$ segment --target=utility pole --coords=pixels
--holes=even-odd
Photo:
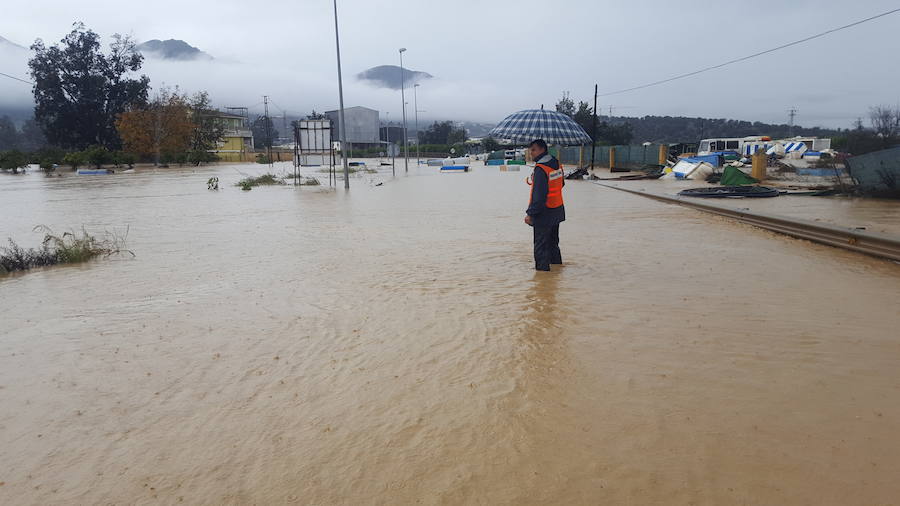
[[[264,95],[264,122],[266,138],[266,154],[270,167],[272,164],[272,153],[271,149],[272,141],[271,143],[270,123],[268,107],[268,97]]]
[[[401,86],[402,113],[403,121],[403,141],[405,152],[405,170],[408,174],[409,151],[408,146],[408,137],[406,113],[405,90],[405,80],[402,55],[406,50],[406,48],[399,48],[400,62]]]
[[[597,114],[598,86],[599,85],[595,84],[594,105],[592,117],[591,140],[592,140],[591,149],[591,170],[594,170],[595,150],[596,140]]]
[[[420,85],[418,83],[414,85],[414,94],[415,122],[415,129],[417,138],[416,147],[416,160],[417,158],[416,166],[418,167],[420,163],[420,143],[419,139],[418,120],[418,112],[419,112],[417,104],[417,89]]]
[[[154,135],[155,145],[155,157],[154,166],[158,167],[160,162],[161,146],[161,116],[162,100],[161,102],[159,91],[157,90],[155,109],[155,131]]]
[[[385,136],[386,145],[388,153],[391,157],[392,176],[396,176],[395,167],[395,158],[394,147],[393,143],[391,139],[391,123],[389,119],[389,111],[386,111],[385,114],[386,115]]]
[[[790,116],[789,125],[789,137],[793,137],[794,125],[794,121],[795,117],[799,111],[794,107],[793,107],[788,111],[789,113],[789,118]]]
[[[346,140],[345,118],[344,109],[340,55],[339,34],[338,27],[337,0],[333,0],[334,9],[335,31],[338,81],[339,101],[339,129],[341,141],[341,148],[343,163],[345,189],[349,189],[349,168],[345,149],[347,145]]]

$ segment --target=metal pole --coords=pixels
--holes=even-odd
[[[344,185],[345,189],[349,189],[349,168],[346,153],[347,144],[346,139],[346,134],[344,108],[340,54],[337,5],[337,0],[333,0],[334,10],[336,48],[337,69],[339,94],[339,126],[341,142],[341,149],[343,162],[344,178]]]
[[[594,106],[592,118],[592,127],[591,136],[592,140],[591,149],[591,170],[595,169],[594,168],[594,164],[595,156],[594,154],[596,142],[597,114],[598,85],[596,83],[595,85]]]
[[[160,98],[159,91],[157,91],[155,110],[155,130],[154,134],[155,146],[155,153],[154,166],[158,167],[160,163],[161,147],[160,148],[161,136],[161,113],[162,101]]]
[[[399,48],[400,58],[401,82],[401,90],[403,125],[403,140],[405,152],[405,171],[408,172],[409,153],[408,144],[408,138],[405,95],[405,81],[402,55],[406,50],[406,48]]]
[[[420,164],[420,143],[418,133],[419,133],[418,126],[418,112],[419,112],[417,104],[417,89],[419,86],[419,84],[414,84],[414,96],[415,118],[415,129],[417,137],[416,148],[416,157],[417,161],[416,166],[418,167]]]
[[[268,109],[268,97],[264,95],[264,110],[265,120],[266,148],[266,155],[268,159],[268,163],[270,166],[273,164],[272,155],[272,144],[270,132],[270,121]]]
[[[391,158],[392,176],[396,176],[395,169],[395,155],[393,149],[393,144],[390,138],[390,127],[391,123],[389,119],[389,112],[386,112],[386,119],[387,123],[386,130],[386,139],[388,143],[388,148],[390,152]]]

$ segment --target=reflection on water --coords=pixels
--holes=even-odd
[[[427,167],[393,179],[388,172],[354,179],[352,189],[272,187],[242,192],[230,185],[267,168],[248,165],[144,171],[108,177],[0,177],[0,234],[28,243],[33,226],[119,230],[130,226],[129,246],[138,256],[44,270],[0,280],[0,300],[4,301],[0,352],[0,504],[188,503],[193,504],[890,504],[898,495],[900,404],[896,404],[900,275],[896,265],[796,240],[588,184],[566,185],[568,216],[560,233],[568,264],[550,273],[533,273],[529,228],[520,222],[528,193],[519,176],[479,166],[469,174],[443,175]],[[206,191],[206,179],[220,176],[222,191]]]

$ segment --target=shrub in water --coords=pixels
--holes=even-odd
[[[84,153],[80,152],[72,152],[65,154],[62,160],[64,164],[69,165],[73,171],[78,169],[78,167],[85,165],[87,162]]]
[[[254,186],[267,185],[281,185],[285,184],[284,181],[273,174],[268,173],[257,177],[248,177],[239,181],[236,185],[242,187],[242,189],[247,190]]]
[[[82,230],[81,234],[66,232],[60,236],[56,235],[47,227],[36,227],[36,230],[44,231],[45,235],[40,248],[25,249],[16,244],[12,239],[8,239],[9,245],[0,249],[0,274],[59,264],[83,262],[98,256],[108,256],[124,252],[134,254],[125,248],[125,237],[107,233],[104,238],[98,239]]]
[[[4,151],[0,152],[0,169],[10,171],[14,174],[17,174],[19,169],[27,166],[29,157],[20,151],[16,150],[11,150],[9,151]]]

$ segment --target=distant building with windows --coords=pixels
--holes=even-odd
[[[222,161],[244,161],[248,160],[248,153],[252,153],[255,150],[252,133],[247,116],[228,112],[216,112],[216,119],[223,128],[223,136],[216,149],[211,151],[218,155]]]
[[[346,125],[346,141],[354,146],[365,147],[373,147],[380,144],[380,136],[379,132],[380,126],[379,111],[365,107],[359,106],[344,108]],[[332,110],[324,113],[327,118],[331,120],[334,126],[334,140],[339,141],[341,137],[339,115],[339,110]]]

